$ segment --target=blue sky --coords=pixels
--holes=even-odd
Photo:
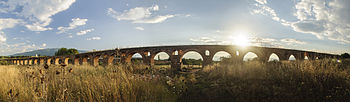
[[[346,52],[350,52],[350,18],[350,1],[346,0],[219,0],[118,0],[38,0],[0,0],[0,55],[8,55],[16,53],[46,48],[57,48],[61,47],[82,49],[87,50],[97,49],[98,50],[128,47],[141,46],[172,45],[207,44],[230,44],[243,45],[238,42],[243,34],[246,45],[287,48],[339,54]]]

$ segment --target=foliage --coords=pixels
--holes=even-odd
[[[55,56],[60,56],[67,55],[71,55],[78,54],[79,53],[77,49],[71,48],[69,49],[65,48],[62,48],[58,49],[58,50],[55,54]]]
[[[350,54],[346,53],[342,54],[341,53],[341,57],[345,59],[346,58],[350,58]]]
[[[202,60],[200,59],[184,59],[186,58],[182,59],[183,64],[186,65],[201,65],[202,64]]]

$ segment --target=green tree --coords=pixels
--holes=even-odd
[[[342,56],[340,57],[345,58],[350,58],[350,55],[347,53],[345,53],[340,55]]]
[[[60,48],[56,53],[55,51],[55,56],[60,56],[67,55],[71,55],[78,54],[79,53],[77,49],[72,48],[68,49],[66,48]]]

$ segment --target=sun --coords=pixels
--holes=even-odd
[[[249,40],[248,33],[243,31],[238,31],[237,33],[236,31],[232,37],[232,41],[233,39],[232,43],[235,45],[242,46],[242,47],[249,46],[250,41]]]

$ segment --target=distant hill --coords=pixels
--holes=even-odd
[[[55,55],[55,51],[56,52],[61,48],[49,48],[47,49],[43,49],[31,51],[22,53],[19,53],[11,55],[9,56],[33,56],[37,55],[44,56],[53,56]],[[81,50],[78,50],[79,53],[83,53],[88,51]]]

